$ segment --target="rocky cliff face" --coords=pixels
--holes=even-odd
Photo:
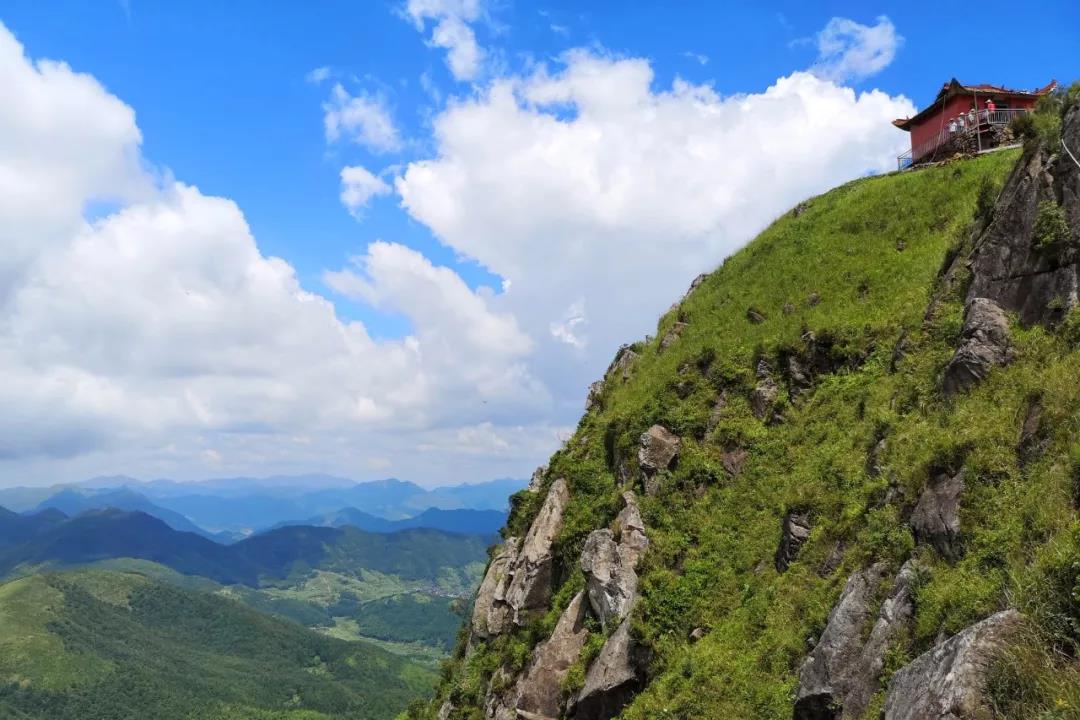
[[[516,500],[504,544],[494,550],[468,631],[427,716],[444,720],[722,718],[938,720],[1050,717],[1080,700],[1080,611],[1074,593],[1080,585],[1080,343],[1076,247],[1080,246],[1080,169],[1052,147],[1034,147],[856,183],[802,204],[712,275],[697,279],[649,341],[621,348],[602,379],[589,388],[587,410],[574,437]],[[989,216],[974,213],[979,189],[996,182],[1003,188]],[[1065,115],[1062,138],[1080,151],[1080,108]]]

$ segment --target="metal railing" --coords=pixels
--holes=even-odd
[[[968,113],[946,122],[938,134],[897,157],[898,169],[902,170],[933,155],[936,150],[956,138],[984,132],[995,126],[1008,125],[1016,116],[1032,112],[1028,108],[1007,108],[1006,109],[984,110]]]

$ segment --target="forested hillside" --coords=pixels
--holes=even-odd
[[[553,718],[654,720],[658,718],[820,719],[1060,718],[1080,716],[1080,387],[1080,282],[1080,169],[1060,145],[1080,149],[1080,108],[1062,92],[1025,127],[1026,147],[853,182],[798,205],[715,272],[696,280],[687,295],[659,320],[656,337],[624,347],[590,395],[576,434],[514,502],[503,545],[494,552],[474,611],[433,705],[419,715],[446,720]]]
[[[0,585],[0,717],[42,720],[118,720],[143,717],[158,720],[273,720],[390,719],[413,698],[427,694],[434,677],[426,670],[368,644],[341,641],[262,614],[227,599],[156,582],[141,574],[97,571],[82,571],[27,577]]]

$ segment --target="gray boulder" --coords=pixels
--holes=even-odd
[[[639,464],[646,476],[650,476],[661,470],[669,469],[676,461],[681,445],[681,439],[662,426],[653,424],[640,438],[638,456]]]
[[[943,389],[946,397],[971,388],[986,378],[992,368],[1007,364],[1011,358],[1009,325],[1007,317],[1001,307],[992,300],[980,297],[971,299],[966,306],[960,344],[945,370]]]
[[[620,622],[628,613],[637,588],[637,577],[633,569],[623,564],[613,532],[607,528],[591,532],[586,540],[579,562],[586,578],[589,602],[595,614],[605,628],[613,622]]]
[[[994,716],[985,696],[988,673],[992,665],[1022,626],[1022,617],[1014,610],[1006,610],[987,618],[934,647],[895,673],[889,685],[882,720],[978,720]]]
[[[599,655],[587,671],[583,687],[578,694],[568,715],[576,720],[609,720],[619,714],[632,699],[641,687],[637,652],[630,634],[630,620],[624,620],[617,630],[608,638]]]
[[[552,543],[562,527],[564,511],[571,497],[565,480],[559,477],[551,486],[540,511],[522,542],[520,550],[510,571],[510,580],[505,592],[505,604],[509,607],[511,620],[519,626],[524,626],[539,612],[545,610],[550,602],[552,590]]]
[[[623,494],[625,506],[614,523],[615,531],[603,529],[592,532],[587,538],[580,559],[581,568],[585,575],[589,604],[605,629],[622,622],[628,615],[637,597],[638,578],[636,568],[641,556],[649,546],[643,523],[633,493],[628,492]]]
[[[909,521],[917,541],[931,545],[945,558],[951,562],[958,560],[963,554],[963,547],[959,517],[960,501],[965,485],[965,472],[962,468],[958,473],[940,472],[933,475],[921,494]]]
[[[789,513],[782,519],[781,530],[781,538],[775,556],[775,565],[778,572],[784,572],[796,558],[802,546],[810,536],[811,526],[809,519],[805,514]]]

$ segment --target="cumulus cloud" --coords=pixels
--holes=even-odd
[[[455,480],[452,446],[426,475],[408,449],[428,438],[453,437],[456,429],[511,416],[536,422],[549,400],[524,363],[532,342],[506,311],[491,307],[491,291],[471,291],[455,274],[402,247],[376,242],[350,272],[362,301],[406,315],[414,330],[401,339],[374,339],[362,323],[341,320],[331,300],[303,289],[287,261],[262,254],[237,204],[145,171],[133,111],[91,79],[60,64],[30,61],[14,38],[0,25],[0,79],[18,101],[0,104],[0,220],[5,295],[0,310],[0,467],[6,480],[61,480],[104,471],[190,476],[205,472],[247,472],[321,469],[360,474],[390,458],[423,480]],[[508,449],[494,466],[504,475],[533,447]],[[343,179],[370,192],[386,192],[354,167]]]
[[[710,270],[780,213],[800,200],[853,177],[890,169],[907,138],[890,125],[893,118],[914,112],[910,101],[877,91],[859,93],[808,73],[793,73],[760,92],[722,97],[710,87],[677,80],[667,89],[654,89],[650,62],[574,50],[557,67],[495,81],[483,94],[453,104],[433,122],[438,151],[432,158],[411,163],[395,183],[406,210],[448,246],[508,280],[508,291],[497,298],[539,343],[534,364],[569,414],[577,411],[587,383],[603,369],[617,345],[651,332],[657,319],[697,273]],[[588,342],[583,338],[584,308],[588,308]],[[564,350],[588,346],[584,358]],[[567,297],[580,304],[567,311]]]
[[[479,74],[485,55],[484,50],[478,44],[473,30],[470,24],[479,18],[481,11],[480,0],[408,0],[405,11],[418,30],[423,32],[429,19],[434,22],[429,42],[431,46],[447,50],[446,62],[453,76],[460,81],[472,80]]]
[[[399,243],[378,241],[323,277],[331,296],[305,290],[288,261],[263,254],[236,204],[147,168],[133,110],[90,78],[58,63],[32,61],[0,25],[0,83],[15,101],[0,104],[0,386],[0,471],[54,480],[115,471],[149,475],[315,471],[363,474],[374,467],[427,482],[523,474],[553,448],[577,418],[588,382],[598,376],[619,343],[645,335],[695,274],[712,268],[792,203],[853,177],[887,169],[906,139],[889,121],[915,112],[909,101],[876,91],[857,93],[817,73],[792,73],[759,92],[728,96],[682,80],[657,88],[649,61],[574,50],[549,67],[499,78],[452,102],[432,120],[431,155],[407,164],[392,184],[405,210],[461,258],[474,260],[497,276],[501,288],[471,287],[458,273]],[[327,140],[353,142],[380,153],[403,144],[384,100],[334,86],[325,108]],[[415,22],[476,21],[481,8],[468,0],[413,0],[408,9]],[[342,171],[342,203],[356,213],[391,184],[355,164]],[[366,313],[401,316],[408,328],[401,338],[375,338],[363,322],[344,320],[339,310],[356,304]]]
[[[400,149],[402,144],[399,132],[384,99],[366,94],[352,95],[338,82],[332,89],[330,99],[323,105],[325,133],[328,142],[335,142],[344,139],[376,152],[391,152]]]
[[[863,25],[850,19],[839,17],[832,18],[817,36],[818,58],[812,70],[819,77],[838,82],[859,81],[878,73],[891,63],[903,40],[888,17],[880,16],[874,26]]]
[[[391,188],[386,182],[363,167],[359,166],[347,166],[340,172],[342,187],[340,196],[341,202],[356,217],[368,204],[373,197],[390,194]]]

